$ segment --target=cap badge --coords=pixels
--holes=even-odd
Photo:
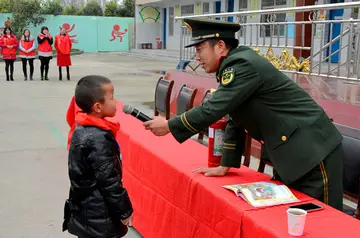
[[[184,22],[184,25],[191,31],[192,31],[192,27],[186,22]]]

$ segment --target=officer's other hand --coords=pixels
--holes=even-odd
[[[223,176],[229,171],[230,167],[218,166],[220,167],[205,168],[201,168],[193,170],[193,173],[202,173],[206,176]]]
[[[143,124],[146,130],[151,130],[155,136],[163,136],[169,133],[170,131],[168,125],[168,121],[164,118],[160,116],[154,116],[152,120],[144,122]]]

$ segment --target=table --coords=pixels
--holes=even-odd
[[[120,145],[123,158],[123,183],[128,191],[134,207],[135,212],[133,226],[146,238],[154,237],[158,238],[166,237],[287,237],[286,209],[288,205],[282,205],[265,208],[254,208],[232,192],[220,187],[224,185],[260,181],[271,181],[269,176],[243,166],[239,169],[232,169],[228,176],[215,178],[191,173],[193,169],[200,167],[207,166],[207,148],[191,139],[180,145],[170,134],[163,137],[156,137],[150,132],[143,129],[142,122],[118,110],[116,117],[121,124],[117,139]],[[327,206],[323,210],[309,215],[305,231],[305,237],[359,237],[360,221]],[[297,191],[292,190],[294,194],[303,202],[315,201],[321,203],[308,196]],[[120,101],[118,107],[122,107]]]
[[[324,211],[310,212],[308,213],[303,236],[300,238],[319,238],[342,237],[351,238],[360,237],[360,221],[344,213],[338,211],[333,208],[314,199],[312,202],[325,206]],[[287,221],[286,210],[287,206],[283,205],[258,210],[246,211],[242,223],[242,238],[258,238],[263,237],[270,238],[291,237],[287,232]]]

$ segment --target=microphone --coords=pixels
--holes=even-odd
[[[124,105],[123,110],[123,111],[125,114],[129,114],[133,116],[143,122],[147,121],[152,120],[152,119],[138,110],[133,107],[128,105]]]

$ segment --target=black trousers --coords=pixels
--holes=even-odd
[[[44,80],[42,79],[48,80],[48,76],[49,66],[50,61],[52,58],[53,57],[49,57],[39,56],[40,64],[41,62],[40,68],[41,76],[41,80]],[[44,71],[45,73],[45,79],[44,76]]]
[[[341,144],[336,148],[318,165],[298,180],[291,184],[289,186],[308,195],[321,201],[341,211],[343,210],[343,170],[344,153],[343,148]]]
[[[57,67],[59,68],[59,80],[62,80],[62,67],[61,66]],[[69,66],[66,66],[67,78],[67,80],[70,80],[70,77]]]
[[[7,59],[3,61],[5,61],[5,69],[7,81],[11,81],[9,80],[13,81],[14,79],[13,80],[14,65],[14,61],[16,60],[11,60]],[[10,70],[10,75],[9,72],[9,68]]]
[[[34,71],[34,63],[33,65],[34,60],[33,58],[29,59],[25,58],[22,58],[22,61],[23,73],[26,81],[27,77],[27,62],[29,62],[30,70],[30,79],[32,80],[33,75]]]

